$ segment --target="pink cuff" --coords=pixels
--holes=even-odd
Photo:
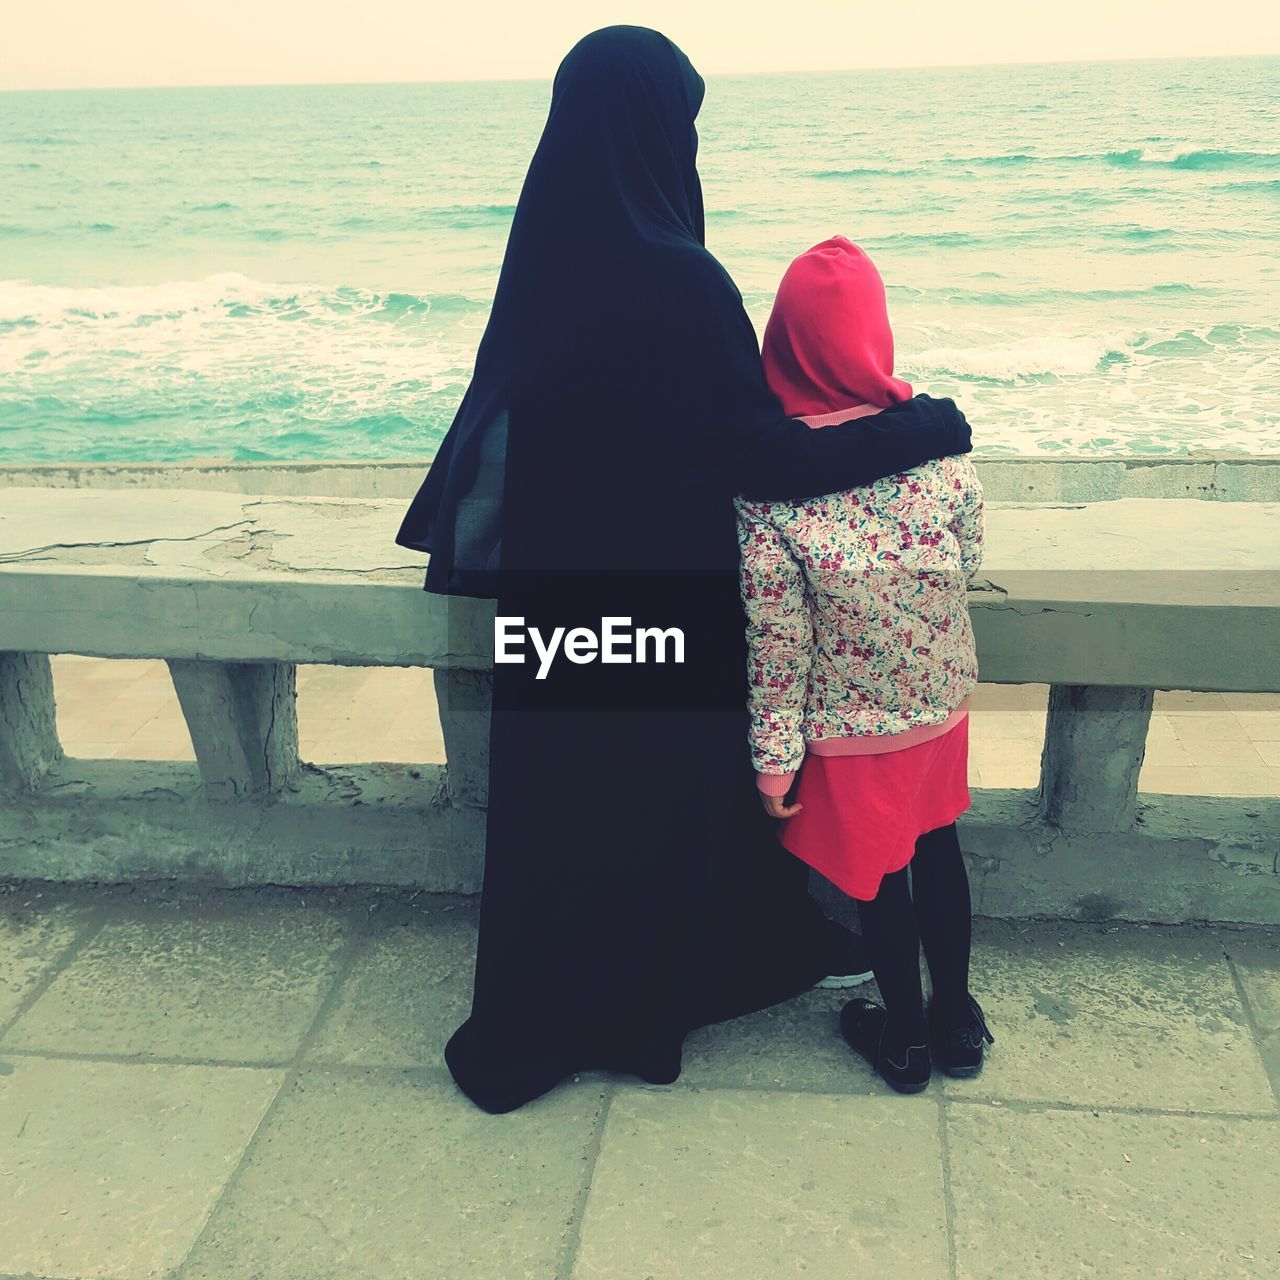
[[[785,796],[790,789],[796,777],[796,772],[792,771],[781,775],[757,773],[756,778],[757,788],[762,794],[772,796]]]

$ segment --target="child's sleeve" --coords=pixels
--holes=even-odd
[[[980,568],[983,556],[984,534],[984,496],[982,486],[975,469],[969,459],[959,458],[948,461],[954,466],[956,490],[951,526],[959,542],[962,567],[967,582],[971,582]]]
[[[812,658],[812,624],[801,570],[775,526],[766,518],[767,505],[742,499],[737,502],[742,594],[747,621],[749,670],[750,746],[759,790],[770,795],[786,795],[804,758],[803,718]]]

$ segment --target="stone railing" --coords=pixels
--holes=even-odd
[[[0,875],[105,880],[176,877],[230,883],[415,885],[438,891],[475,891],[482,869],[492,608],[481,601],[445,601],[420,591],[423,560],[392,545],[401,500],[256,497],[211,489],[11,487],[0,498],[0,785],[7,791],[0,826]],[[1039,790],[980,790],[961,830],[974,874],[976,908],[986,914],[1165,920],[1280,921],[1280,801],[1138,795],[1138,778],[1154,689],[1273,691],[1280,689],[1280,503],[1163,498],[1087,503],[991,503],[984,580],[970,597],[984,681],[1052,685]],[[301,663],[433,667],[449,765],[307,765],[298,760],[294,668]],[[66,760],[58,744],[49,661],[52,652],[167,661],[198,763]]]
[[[1091,502],[1130,498],[1182,498],[1229,502],[1280,502],[1280,456],[1252,456],[1207,452],[1189,456],[1051,457],[974,456],[990,502]],[[0,465],[0,490],[10,487],[109,489],[178,489],[296,497],[395,498],[407,500],[414,495],[429,464],[428,459],[400,459],[379,461],[251,462],[203,460],[175,463],[98,462]]]

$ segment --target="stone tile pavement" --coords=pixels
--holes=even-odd
[[[1168,794],[1280,796],[1280,694],[1196,694],[1158,692],[1139,786],[1145,791]],[[303,666],[298,673],[300,750],[304,759],[321,764],[371,762],[433,763],[445,759],[431,672],[416,669]],[[53,660],[59,731],[69,755],[102,758],[195,759],[165,663],[146,660],[106,660],[59,654]],[[988,787],[1033,787],[1038,784],[1048,687],[980,685],[971,720],[970,784]]]
[[[1280,931],[979,922],[974,975],[998,1041],[982,1077],[904,1099],[877,1085],[834,1032],[841,993],[814,992],[781,1007],[691,1036],[682,1081],[666,1089],[590,1074],[511,1117],[486,1117],[458,1096],[441,1064],[440,1045],[467,1008],[474,941],[473,904],[423,895],[288,891],[164,893],[11,885],[0,897],[0,1277],[208,1280],[642,1280],[909,1275],[923,1280],[1268,1277],[1280,1275]]]

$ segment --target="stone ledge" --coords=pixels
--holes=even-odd
[[[1215,501],[1280,501],[1280,456],[1254,456],[1205,451],[1186,456],[1011,456],[974,454],[974,460],[992,501],[1107,501],[1131,497],[1192,498]],[[233,462],[209,458],[170,463],[82,463],[16,464],[0,467],[0,488],[36,486],[55,488],[100,489],[176,488],[262,495],[411,499],[431,463],[429,458],[370,461]]]
[[[305,766],[297,790],[256,805],[208,800],[195,764],[66,760],[45,776],[35,792],[10,798],[0,813],[0,873],[5,877],[106,883],[174,880],[193,885],[391,886],[447,893],[478,893],[483,871],[484,810],[449,802],[443,766]],[[976,913],[993,917],[1161,922],[1210,921],[1265,924],[1280,920],[1280,879],[1273,833],[1280,828],[1280,800],[1141,796],[1135,829],[1121,833],[1069,834],[1044,821],[1035,791],[978,790],[960,831],[970,863]],[[849,907],[831,891],[822,895],[836,915]]]
[[[1068,833],[1045,821],[1036,790],[974,789],[972,809],[959,820],[960,840],[969,865],[975,915],[997,918],[1064,920],[1086,922],[1120,921],[1176,924],[1213,921],[1246,924],[1274,924],[1280,920],[1280,869],[1274,832],[1280,831],[1280,800],[1140,795],[1136,826],[1120,833]],[[815,876],[812,888],[830,915],[857,927],[851,903],[836,890]]]
[[[1280,800],[1140,796],[1135,826],[1121,833],[1068,833],[1042,820],[1035,791],[975,791],[973,808],[960,820],[961,842],[969,858],[975,913],[996,917],[1036,917],[1088,921],[1121,920],[1151,922],[1228,921],[1242,923],[1273,923],[1280,919],[1280,891],[1275,834],[1280,828]]]
[[[485,814],[481,809],[452,805],[446,795],[444,766],[433,765],[304,766],[294,791],[254,804],[209,800],[195,764],[158,762],[66,760],[53,768],[33,791],[7,796],[0,812],[0,875],[9,878],[105,882],[168,880],[226,886],[273,885],[386,885],[429,888],[439,892],[477,893],[480,885]]]

